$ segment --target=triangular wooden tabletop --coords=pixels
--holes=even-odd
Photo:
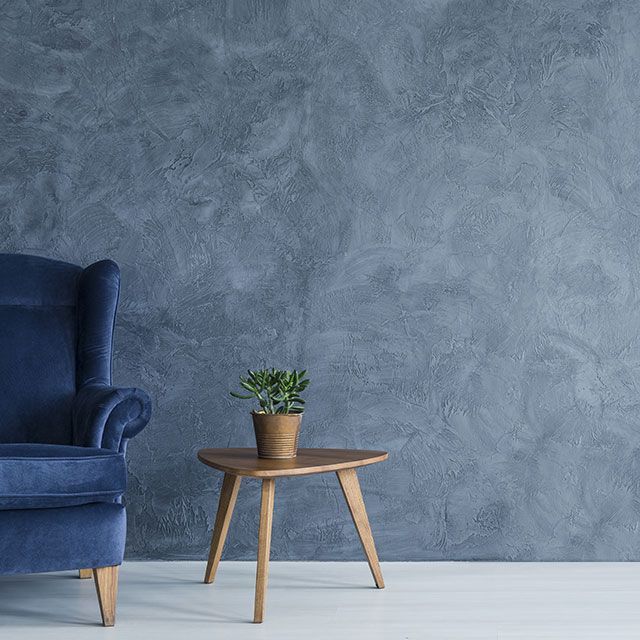
[[[250,448],[206,448],[198,451],[198,459],[206,465],[234,475],[257,477],[274,477],[313,474],[363,466],[386,460],[389,456],[385,451],[337,449],[298,449],[297,457],[289,459],[270,459],[258,458],[256,449]]]

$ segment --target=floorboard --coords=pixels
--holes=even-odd
[[[532,639],[548,640],[640,638],[640,564],[600,563],[596,564],[448,563],[381,563],[387,588],[376,590],[366,563],[319,563],[271,562],[264,624],[252,625],[255,563],[222,561],[214,585],[202,584],[205,562],[128,562],[121,569],[116,627],[108,630],[102,629],[95,591],[90,581],[77,580],[77,572],[0,577],[0,637],[21,640],[45,637],[49,640],[136,639],[257,639],[270,638],[281,640],[399,639],[472,640]]]

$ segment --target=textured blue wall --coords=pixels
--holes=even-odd
[[[116,381],[148,388],[157,404],[152,425],[130,446],[129,557],[147,558],[205,557],[220,478],[194,460],[198,447],[252,444],[248,406],[226,396],[237,375],[251,365],[307,366],[313,378],[302,438],[303,445],[389,449],[391,461],[362,472],[365,495],[382,559],[640,559],[640,180],[640,5],[634,1],[328,1],[24,2],[17,0],[0,8],[0,250],[41,254],[84,264],[108,256],[123,266],[124,286],[117,332]],[[361,559],[361,551],[333,475],[281,482],[277,490],[273,553],[275,558]],[[242,486],[226,557],[254,557],[259,486],[250,480]]]

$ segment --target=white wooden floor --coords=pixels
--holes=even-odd
[[[271,638],[280,640],[401,639],[535,639],[597,639],[640,638],[640,564],[382,563],[387,589],[375,590],[366,563],[272,563],[265,623],[252,625],[255,564],[247,562],[222,562],[214,585],[201,584],[204,562],[129,563],[122,566],[117,623],[113,630],[98,626],[99,614],[92,581],[80,580],[70,573],[0,577],[0,639],[123,639],[234,640]]]

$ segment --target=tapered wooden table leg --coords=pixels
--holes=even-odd
[[[271,478],[265,478],[262,482],[261,506],[258,545],[255,600],[254,611],[254,623],[262,623],[264,615],[271,539],[275,488],[275,480]]]
[[[361,541],[372,573],[377,587],[381,589],[385,587],[374,542],[361,491],[356,471],[354,468],[336,471],[344,495]]]
[[[213,532],[209,556],[204,578],[204,583],[209,583],[213,582],[221,556],[235,504],[241,480],[241,477],[230,474],[225,474],[220,495],[218,509],[216,516]]]

